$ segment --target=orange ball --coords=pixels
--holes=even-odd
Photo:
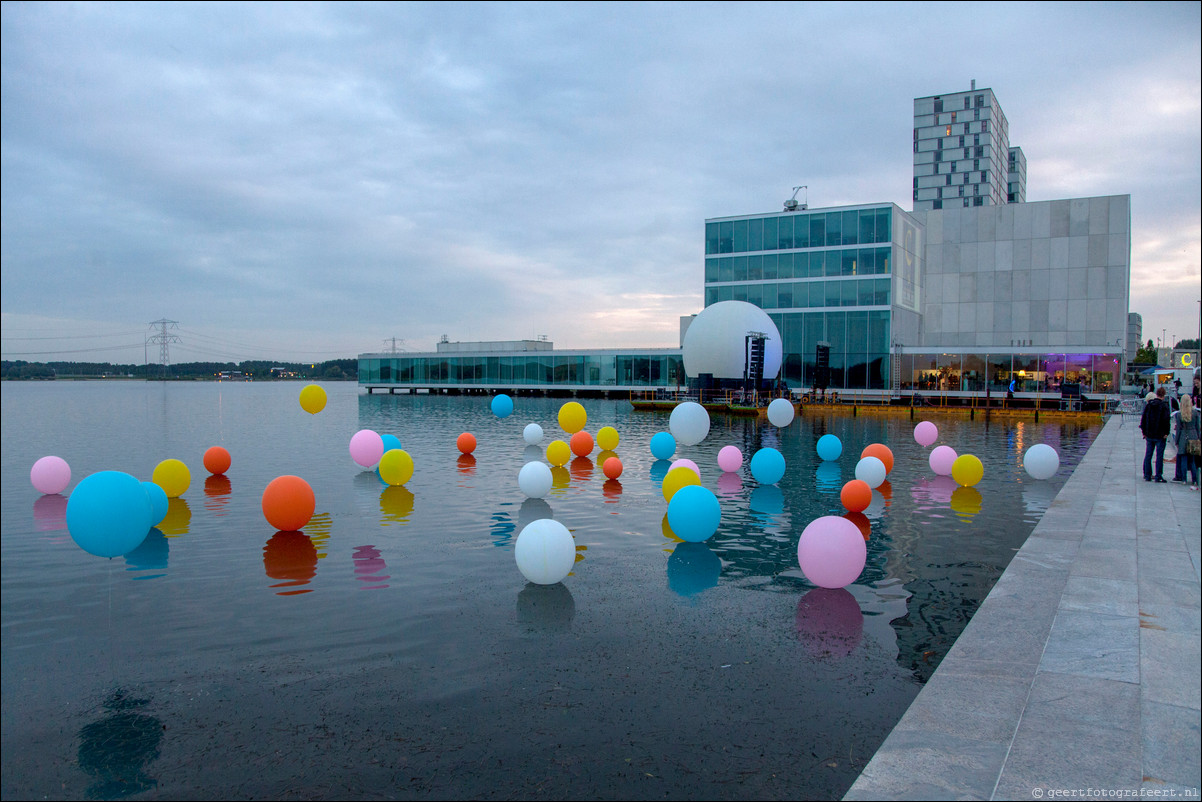
[[[315,511],[315,497],[312,489],[306,481],[297,476],[285,475],[272,480],[264,491],[261,503],[263,512],[269,524],[281,531],[297,531],[307,524]]]
[[[861,454],[861,458],[870,456],[877,457],[885,465],[886,474],[891,473],[894,462],[893,452],[885,445],[878,443],[874,443],[864,448]]]
[[[477,440],[473,434],[464,431],[457,439],[457,448],[464,454],[469,454],[473,452],[477,445]]]
[[[581,457],[586,457],[590,455],[594,448],[594,438],[587,432],[582,430],[575,433],[570,437],[569,444],[573,453]]]
[[[866,482],[854,478],[843,486],[840,496],[843,506],[851,512],[861,512],[868,507],[872,500],[872,489]]]
[[[615,457],[610,457],[603,465],[603,472],[608,479],[618,479],[623,471],[623,465],[619,458]]]
[[[230,453],[225,448],[218,446],[213,446],[206,450],[203,457],[203,465],[212,475],[222,475],[228,470],[232,462]]]

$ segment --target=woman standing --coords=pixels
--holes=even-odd
[[[1182,395],[1180,402],[1180,407],[1174,441],[1178,451],[1177,458],[1181,466],[1183,480],[1191,483],[1191,490],[1198,490],[1199,482],[1199,467],[1200,459],[1198,455],[1188,453],[1188,444],[1191,440],[1196,441],[1202,440],[1202,426],[1200,426],[1199,414],[1195,410],[1190,395]]]

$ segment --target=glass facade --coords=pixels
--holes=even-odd
[[[540,351],[502,353],[429,353],[408,355],[368,354],[359,356],[359,383],[382,387],[386,386],[487,388],[508,387],[580,387],[589,388],[654,387],[673,388],[687,384],[679,349],[649,349],[644,351],[588,351],[566,352]]]
[[[1078,384],[1083,394],[1117,394],[1121,360],[1119,353],[1074,354],[1070,353],[1018,353],[995,354],[967,352],[951,353],[906,354],[900,357],[901,371],[900,390],[923,393],[962,392],[1005,394],[1012,378],[1017,380],[1017,392],[1060,394],[1063,384]]]

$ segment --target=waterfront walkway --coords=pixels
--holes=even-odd
[[[1142,476],[1143,443],[1136,418],[1115,415],[1110,420],[944,660],[844,798],[849,800],[900,799],[1199,798],[1200,768],[1200,528],[1202,495],[1183,484],[1145,483]],[[1171,479],[1174,465],[1166,463],[1166,478]]]

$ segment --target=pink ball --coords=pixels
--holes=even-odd
[[[696,473],[700,478],[700,471],[696,463],[688,459],[682,459],[674,460],[671,464],[670,470],[674,468],[683,467],[687,467]]]
[[[737,446],[729,445],[722,448],[719,452],[717,459],[718,465],[723,472],[734,472],[739,470],[743,461],[743,454]]]
[[[917,443],[925,447],[932,445],[938,439],[938,430],[935,424],[929,421],[922,421],[915,426],[914,433],[914,438]]]
[[[798,562],[807,579],[819,587],[830,588],[841,588],[853,583],[865,568],[867,553],[865,539],[856,524],[842,516],[823,516],[810,523],[802,532],[798,546]]]
[[[376,431],[365,429],[355,433],[350,440],[349,448],[352,459],[358,464],[364,467],[370,467],[378,463],[384,452],[384,446],[382,437]]]
[[[54,456],[46,456],[36,461],[30,472],[30,478],[35,489],[44,494],[59,494],[70,484],[71,472],[68,463],[60,457]]]
[[[943,476],[947,476],[951,474],[953,465],[958,456],[955,450],[948,446],[939,446],[932,450],[928,460],[931,468],[936,474]]]

